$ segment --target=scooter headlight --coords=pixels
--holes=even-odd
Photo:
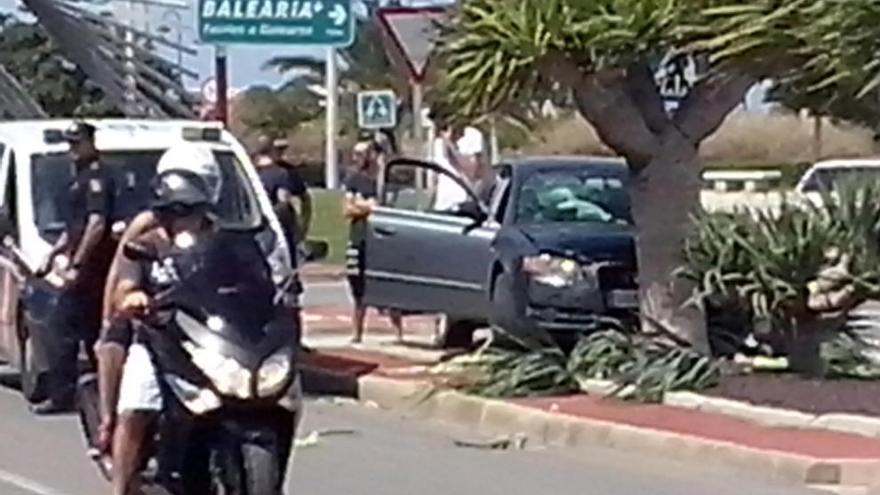
[[[259,370],[257,386],[258,394],[262,397],[268,397],[281,391],[288,382],[292,368],[292,359],[289,351],[285,349],[273,355],[264,361]]]
[[[212,382],[221,394],[242,399],[251,399],[251,372],[233,359],[197,346],[187,342],[183,345],[192,357],[193,362]]]

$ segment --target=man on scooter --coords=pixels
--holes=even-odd
[[[193,162],[217,167],[211,149],[193,144],[185,144],[168,150],[160,161],[159,168],[164,170],[156,177],[152,210],[159,226],[143,233],[134,241],[162,253],[171,249],[176,236],[183,234],[199,237],[212,235],[213,227],[210,211],[220,194],[219,171],[213,184],[191,171]],[[117,407],[119,417],[113,436],[113,495],[128,495],[135,492],[134,482],[138,476],[143,443],[151,422],[162,408],[162,397],[154,366],[146,347],[135,339],[129,347],[123,370]],[[113,299],[117,301],[113,324],[105,336],[105,341],[122,342],[131,338],[124,334],[129,330],[126,320],[149,313],[151,296],[174,280],[158,266],[148,269],[138,262],[122,256],[117,266],[119,280],[114,289]]]
[[[113,493],[120,495],[132,493],[141,463],[142,449],[151,421],[162,408],[163,402],[153,363],[145,346],[137,340],[128,348],[131,338],[127,319],[149,313],[151,295],[173,283],[173,278],[153,262],[148,267],[142,262],[128,259],[121,248],[114,263],[114,268],[109,285],[113,294],[106,315],[115,323],[106,330],[102,347],[116,347],[115,359],[120,361],[128,346],[118,401],[119,420],[113,436]],[[220,172],[210,148],[188,143],[179,145],[167,151],[160,161],[154,190],[155,202],[151,212],[140,215],[123,237],[123,241],[132,241],[157,253],[167,252],[183,232],[194,239],[211,237],[215,232],[211,212],[220,195]],[[115,402],[114,373],[119,373],[111,367],[107,368],[108,361],[102,360],[99,370],[102,383],[111,385],[106,390],[102,385],[102,394],[113,398],[102,402]],[[287,395],[297,411],[300,400],[299,384],[296,380]],[[104,432],[113,431],[113,421],[105,417]],[[290,445],[282,450],[282,462],[286,464]],[[291,433],[295,430],[298,414],[294,414]],[[278,479],[280,493],[283,478]]]

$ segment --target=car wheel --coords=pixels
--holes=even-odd
[[[549,342],[549,338],[541,332],[534,322],[526,317],[527,296],[523,290],[517,290],[512,276],[505,272],[498,275],[494,284],[492,294],[490,322],[493,328],[502,331],[502,338],[500,342],[504,341],[503,337],[506,336],[520,342]]]
[[[48,377],[47,373],[39,371],[35,364],[34,345],[26,326],[23,326],[19,337],[19,346],[21,386],[22,393],[26,400],[32,403],[36,403],[45,400],[48,396]],[[19,325],[24,325],[23,318],[19,317]]]
[[[468,348],[472,346],[474,342],[474,333],[477,329],[477,325],[466,321],[456,320],[444,314],[439,320],[437,324],[438,346],[443,349],[458,348]]]

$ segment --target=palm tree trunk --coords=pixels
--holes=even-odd
[[[674,132],[669,132],[662,138],[661,145],[648,165],[634,176],[632,188],[633,214],[637,229],[637,246],[639,265],[640,307],[644,330],[665,330],[688,342],[697,350],[708,352],[709,348],[704,314],[700,308],[684,304],[692,294],[693,284],[686,280],[674,277],[673,272],[680,265],[683,243],[692,230],[691,213],[699,204],[700,181],[699,177],[700,163],[696,148]]]

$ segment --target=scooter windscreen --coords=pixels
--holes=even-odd
[[[264,255],[252,237],[236,232],[217,232],[201,242],[176,240],[174,251],[154,262],[155,270],[165,269],[175,280],[168,291],[157,297],[158,310],[166,328],[151,332],[150,343],[164,372],[195,367],[207,378],[220,395],[241,400],[270,398],[285,390],[293,375],[296,328],[291,309],[276,306],[276,292]],[[171,373],[186,378],[190,373]]]

